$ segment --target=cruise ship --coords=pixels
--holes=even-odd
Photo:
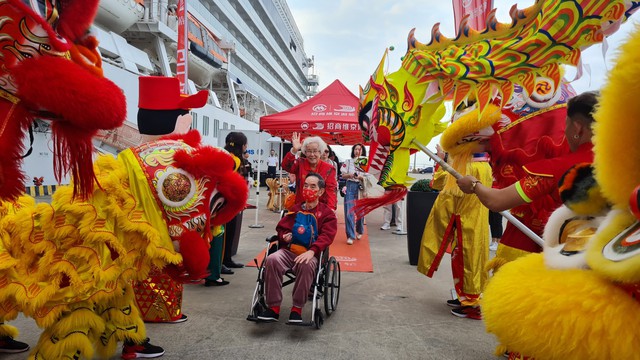
[[[188,55],[188,82],[189,94],[204,89],[209,91],[209,102],[204,108],[192,110],[193,121],[192,128],[199,130],[205,142],[216,146],[227,129],[258,131],[261,116],[281,111],[296,105],[317,93],[318,77],[314,73],[314,57],[305,53],[303,39],[285,0],[186,0],[187,7]],[[127,100],[127,122],[119,129],[100,133],[94,144],[99,152],[116,154],[120,150],[140,144],[145,138],[138,133],[136,122],[138,98],[138,77],[148,75],[176,76],[178,33],[177,0],[102,0],[92,30],[98,39],[103,62],[104,75],[124,90]],[[37,121],[32,155],[24,159],[23,168],[30,182],[24,186],[43,185],[54,185],[52,144],[48,123]]]

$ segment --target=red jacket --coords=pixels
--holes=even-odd
[[[306,175],[310,172],[316,172],[322,176],[326,184],[325,192],[320,199],[320,202],[326,204],[333,209],[337,209],[337,180],[335,167],[328,163],[320,160],[313,170],[307,159],[302,158],[296,159],[292,152],[288,152],[282,162],[282,168],[289,173],[293,173],[296,177],[296,195],[295,200],[296,204],[300,204],[304,202],[302,191]]]
[[[318,230],[318,239],[309,247],[317,256],[332,243],[337,232],[337,218],[334,211],[326,205],[319,202],[315,208],[310,210],[304,210],[302,207],[303,204],[296,204],[279,222],[276,228],[280,248],[286,248],[288,244],[282,240],[284,235],[291,232],[294,224],[296,216],[299,211],[304,211],[313,213],[317,220]]]
[[[547,191],[551,190],[545,194],[538,194],[532,198],[533,202],[511,209],[511,213],[519,220],[537,234],[542,235],[544,227],[547,222],[550,215],[554,211],[562,204],[558,190],[558,183],[562,175],[575,164],[584,163],[593,163],[594,156],[592,143],[581,144],[575,152],[566,154],[555,158],[539,160],[522,167],[529,176],[540,177],[544,179],[552,179],[555,186]],[[542,248],[527,236],[514,226],[507,226],[501,240],[502,244],[518,249],[534,253],[542,251]]]

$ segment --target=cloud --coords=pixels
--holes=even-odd
[[[405,0],[327,0],[321,1],[287,0],[305,42],[306,57],[315,56],[315,73],[320,77],[320,89],[329,84],[335,79],[339,79],[356,95],[359,85],[364,85],[377,66],[385,48],[392,46],[396,49],[390,53],[388,69],[392,71],[398,69],[406,48],[407,35],[412,28],[416,28],[416,37],[420,42],[427,43],[431,38],[431,30],[434,24],[440,23],[441,32],[448,37],[454,37],[453,12],[451,0],[433,0],[426,2],[420,2]],[[599,88],[604,82],[607,65],[611,66],[612,54],[632,27],[630,24],[624,24],[619,32],[610,37],[607,58],[603,58],[599,44],[583,52],[583,62],[591,67],[591,79],[587,74],[580,80],[575,82],[574,86],[578,92]],[[508,12],[515,2],[511,0],[495,0],[494,5],[497,9],[497,20],[506,23],[512,22]],[[534,0],[517,1],[519,10],[533,5]],[[567,73],[575,73],[575,70],[569,69]]]

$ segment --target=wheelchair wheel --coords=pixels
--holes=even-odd
[[[339,298],[341,275],[339,262],[332,256],[325,265],[324,272],[324,288],[323,292],[324,296],[324,307],[328,318],[337,307]]]
[[[266,306],[263,302],[261,298],[260,300],[256,302],[252,309],[251,317],[255,318],[266,310]]]
[[[320,308],[316,308],[315,311],[314,320],[316,328],[319,329],[321,328],[324,322],[324,317]]]
[[[264,275],[265,267],[262,263],[258,270],[258,276],[255,289],[253,295],[252,299],[252,303],[249,316],[248,315],[247,320],[255,321],[258,315],[265,311],[267,308],[265,300],[264,291]]]

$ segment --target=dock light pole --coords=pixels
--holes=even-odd
[[[256,205],[255,212],[255,223],[249,226],[249,228],[264,228],[264,225],[259,223],[259,208],[260,190],[259,192],[260,186],[261,167],[262,151],[262,132],[260,131],[258,135],[259,142],[257,151],[258,151],[257,177],[256,196],[255,207]]]

